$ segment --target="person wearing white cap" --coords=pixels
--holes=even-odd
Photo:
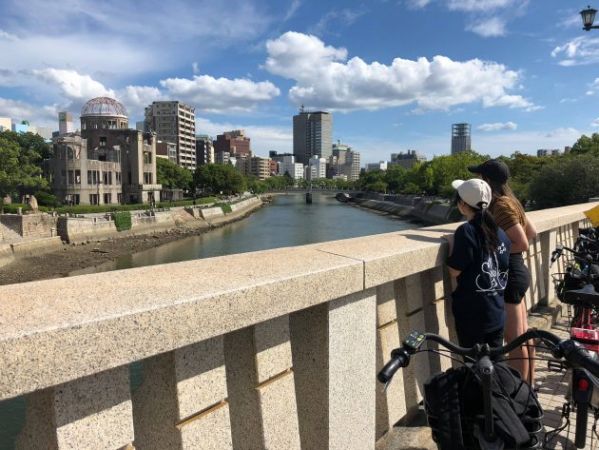
[[[488,211],[488,207],[492,200],[492,192],[490,186],[482,179],[472,179],[467,181],[457,180],[451,183],[456,192],[456,202],[459,210],[468,221],[458,227],[454,235],[449,238],[449,257],[447,262],[450,274],[457,279],[457,285],[452,294],[452,310],[459,342],[461,346],[470,347],[477,343],[502,346],[505,320],[504,291],[507,282],[510,248],[511,243],[507,236],[495,223],[492,216]]]

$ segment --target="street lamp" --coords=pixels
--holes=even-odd
[[[588,6],[586,7],[588,8],[581,11],[580,12],[583,24],[583,29],[586,31],[599,28],[599,26],[594,26],[593,24],[597,10]]]

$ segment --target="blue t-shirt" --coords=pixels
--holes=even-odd
[[[465,222],[455,232],[453,251],[448,260],[448,265],[452,268],[461,272],[457,279],[457,287],[452,294],[452,310],[455,318],[456,328],[474,335],[493,332],[503,328],[505,320],[504,301],[504,290],[507,284],[509,260],[511,242],[503,230],[498,228],[499,245],[494,253],[489,255],[482,243],[482,237],[472,222]]]

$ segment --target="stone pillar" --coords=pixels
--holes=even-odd
[[[542,283],[544,286],[545,295],[541,298],[540,305],[543,306],[547,306],[554,299],[555,293],[553,283],[552,274],[556,270],[550,267],[551,261],[551,254],[556,245],[557,234],[555,230],[550,230],[541,233],[540,237],[541,253],[541,273],[539,278],[542,278]]]
[[[376,362],[376,289],[370,289],[292,314],[290,319],[301,442],[302,448],[315,449],[373,449],[375,444]]]
[[[18,437],[16,449],[22,450],[111,449],[133,449],[133,425],[129,383],[129,370],[124,366],[33,393],[27,395],[27,409],[25,426]]]
[[[398,312],[397,291],[395,282],[391,282],[376,288],[377,304],[377,373],[389,359],[391,351],[400,346],[408,331],[406,316]],[[380,385],[376,390],[376,436],[377,440],[390,430],[394,424],[406,415],[407,409],[404,388],[404,370],[399,370],[386,390]]]
[[[235,449],[255,449],[259,448],[278,449],[299,449],[300,445],[295,388],[289,333],[289,316],[284,316],[231,333],[225,337],[227,380],[231,410],[231,420],[233,444]]]
[[[211,449],[223,449],[232,448],[231,432],[225,375],[223,345],[223,337],[217,337],[147,359],[143,363],[143,384],[133,393],[133,406],[135,430],[135,443],[138,450],[150,449],[155,450]]]

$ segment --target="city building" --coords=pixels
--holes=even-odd
[[[228,152],[216,152],[215,155],[215,163],[218,164],[229,164],[230,162],[230,153]]]
[[[368,163],[366,167],[366,172],[375,171],[386,171],[388,167],[388,162],[386,161],[381,161],[377,163]]]
[[[12,122],[11,118],[4,117],[0,117],[0,132],[3,131],[10,131],[12,128]]]
[[[270,175],[273,176],[279,175],[278,170],[278,162],[274,160],[269,158],[269,165]]]
[[[459,123],[455,124],[452,124],[451,154],[454,154],[465,151],[469,151],[472,149],[471,144],[471,125],[467,123]]]
[[[162,141],[156,141],[156,157],[166,159],[177,165],[177,147],[175,143]]]
[[[323,157],[319,157],[318,155],[315,155],[310,158],[306,167],[305,174],[305,178],[309,180],[313,180],[321,178],[326,178],[326,171],[327,159]]]
[[[55,137],[53,141],[54,157],[44,163],[46,172],[50,179],[53,191],[60,201],[73,204],[151,203],[159,199],[161,187],[157,182],[156,163],[156,135],[152,133],[129,129],[126,110],[122,104],[112,98],[100,97],[88,101],[83,107],[81,113],[81,132],[69,133]]]
[[[137,121],[136,124],[136,129],[140,131],[146,131],[146,125],[145,120],[143,121]]]
[[[332,153],[332,114],[327,112],[319,111],[312,112],[306,111],[302,107],[297,115],[293,116],[293,153],[298,163],[307,164],[313,156],[323,157],[328,159]]]
[[[246,163],[249,167],[248,175],[256,177],[260,180],[263,180],[271,176],[270,165],[270,159],[256,156],[246,158],[247,162]]]
[[[251,156],[250,138],[246,136],[244,130],[234,130],[218,135],[214,143],[214,148],[215,152],[227,152],[232,156]]]
[[[145,109],[145,131],[156,133],[159,140],[176,143],[177,147],[177,164],[195,171],[196,163],[195,132],[195,109],[192,107],[178,101],[155,101]]]
[[[201,165],[211,164],[215,163],[215,151],[212,137],[205,135],[197,135],[196,138],[196,163],[198,166]]]
[[[278,163],[278,171],[279,175],[284,176],[287,174],[294,179],[302,179],[304,176],[304,168],[303,164],[295,162],[295,157],[291,154],[278,154],[271,158]]]
[[[58,113],[59,125],[59,134],[63,134],[70,133],[74,132],[75,130],[72,113],[67,111],[63,111]]]
[[[360,153],[352,150],[352,148],[347,145],[338,142],[332,146],[332,154],[329,159],[330,177],[334,177],[336,175],[345,175],[348,181],[354,181],[359,179],[360,171]]]
[[[564,154],[566,154],[570,153],[570,152],[572,148],[571,146],[565,146],[564,149]]]
[[[53,132],[51,128],[47,127],[38,127],[40,126],[36,127],[36,133],[47,141],[50,141],[52,138]]]
[[[561,154],[561,151],[558,149],[538,149],[537,152],[537,157],[553,156],[557,156]]]
[[[409,169],[415,165],[419,163],[426,162],[427,158],[415,150],[407,150],[407,152],[393,153],[391,155],[391,159],[390,164],[394,164],[399,165],[407,169]]]

